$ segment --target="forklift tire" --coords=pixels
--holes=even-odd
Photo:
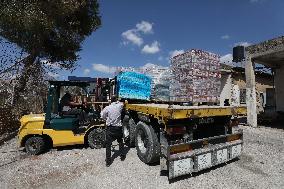
[[[128,115],[126,115],[123,120],[123,135],[125,144],[130,147],[135,147],[135,131],[137,126],[136,125],[133,119],[131,117],[130,119]]]
[[[35,136],[28,138],[25,143],[25,149],[28,154],[33,155],[37,155],[42,153],[45,149],[45,142],[43,138],[38,136]]]
[[[104,147],[105,141],[105,131],[101,128],[97,128],[93,129],[93,130],[89,132],[88,137],[87,135],[88,145],[91,147],[89,148],[95,149],[99,149]]]
[[[160,146],[157,134],[152,127],[152,126],[146,124],[140,121],[137,125],[135,139],[137,154],[140,160],[145,163],[148,164],[159,162],[160,158]]]

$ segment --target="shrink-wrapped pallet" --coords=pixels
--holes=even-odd
[[[148,65],[148,66],[141,69],[139,71],[151,77],[152,80],[151,85],[151,99],[155,101],[169,101],[169,94],[170,96],[169,87],[170,83],[169,82],[171,78],[171,72],[168,67],[165,67],[152,64],[154,65]]]
[[[161,72],[157,78],[154,84],[152,84],[153,87],[151,97],[152,95],[152,99],[156,101],[169,101],[170,99],[170,90],[169,90],[171,75],[171,71],[169,70],[164,70],[166,71]]]
[[[150,77],[140,73],[132,72],[122,72],[117,75],[117,88],[118,96],[121,98],[129,99],[146,100],[150,100],[151,90],[151,79]]]
[[[216,54],[200,50],[194,50],[194,49],[181,54],[176,56],[171,59],[171,64],[172,78],[170,84],[170,101],[177,102],[190,102],[194,103],[203,102],[210,102],[217,103],[219,102],[220,88],[221,83],[220,82],[221,75],[220,70],[220,57]]]
[[[139,68],[127,67],[119,67],[116,72],[116,74],[123,72],[134,72],[144,74],[150,77],[151,79],[151,94],[150,96],[151,100],[156,101],[169,101],[169,94],[170,96],[169,88],[171,76],[171,72],[169,68],[170,67],[165,67],[153,64],[147,64],[144,66]]]

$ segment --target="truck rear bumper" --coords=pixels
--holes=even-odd
[[[210,144],[205,147],[198,149],[196,149],[186,152],[168,155],[167,161],[167,165],[169,173],[169,179],[199,171],[231,160],[240,156],[242,152],[242,148],[243,144],[242,137],[241,139],[228,142],[211,145]],[[205,142],[208,139],[204,139]]]

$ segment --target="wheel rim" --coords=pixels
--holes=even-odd
[[[103,131],[98,129],[97,129],[93,139],[95,147],[96,148],[102,148],[103,146],[104,140]]]
[[[29,146],[29,150],[31,151],[35,151],[39,149],[39,144],[37,142],[33,141],[32,140]]]
[[[143,131],[144,130],[139,130],[137,134],[137,139],[138,147],[141,153],[146,153],[147,149],[148,140]]]

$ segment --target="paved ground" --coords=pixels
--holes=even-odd
[[[122,162],[117,157],[113,164],[107,169],[104,164],[104,150],[99,150],[85,149],[81,147],[67,148],[53,150],[45,154],[38,156],[26,156],[24,152],[18,150],[16,146],[16,139],[12,139],[0,147],[0,188],[137,188],[231,188],[284,188],[284,130],[267,128],[255,128],[244,127],[244,137],[245,141],[244,152],[241,158],[226,165],[222,165],[191,176],[183,177],[169,183],[166,176],[160,176],[159,165],[149,166],[144,164],[138,159],[135,149],[129,149],[126,160]]]

